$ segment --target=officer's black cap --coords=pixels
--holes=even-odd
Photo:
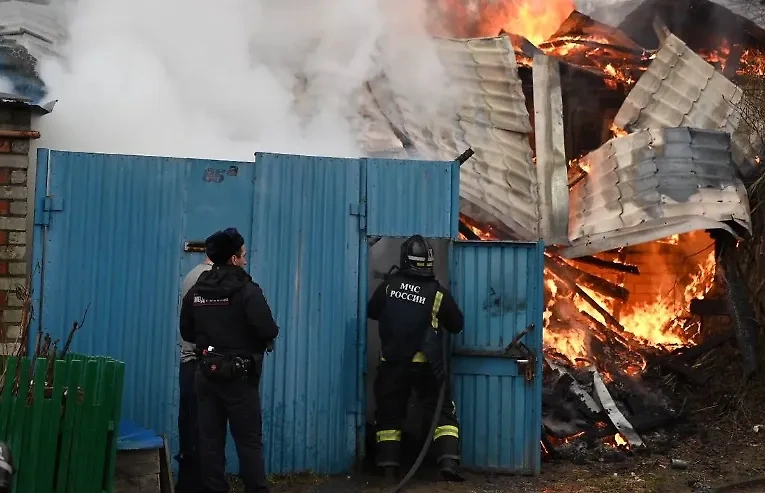
[[[244,239],[240,233],[234,228],[229,228],[222,231],[217,231],[205,240],[205,245],[207,257],[216,265],[225,265],[231,257],[239,253],[244,243]]]

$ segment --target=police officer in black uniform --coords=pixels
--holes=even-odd
[[[435,278],[433,267],[434,255],[431,245],[419,234],[406,239],[401,248],[399,270],[391,275],[377,288],[368,304],[368,317],[379,322],[382,355],[374,385],[377,406],[375,416],[376,423],[377,465],[384,469],[386,478],[390,480],[396,476],[399,465],[400,444],[411,389],[417,390],[426,416],[434,416],[441,384],[448,376],[442,350],[442,328],[451,333],[461,333],[464,323],[463,315],[449,291],[441,286]],[[448,381],[447,391],[434,435],[433,449],[443,478],[452,481],[462,481],[457,469],[459,462],[459,425]]]
[[[201,274],[198,280],[183,299],[180,317],[180,330],[183,339],[196,345],[198,353],[198,368],[195,380],[198,403],[199,453],[203,491],[207,493],[227,493],[228,487],[225,477],[225,458],[226,426],[228,421],[237,450],[245,493],[268,492],[269,487],[266,475],[262,445],[262,428],[259,386],[264,353],[269,350],[278,334],[278,329],[262,291],[243,268],[246,264],[246,252],[243,238],[235,228],[215,233],[206,240],[206,254],[213,263],[212,269]]]

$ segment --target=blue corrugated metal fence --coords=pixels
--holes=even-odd
[[[204,257],[183,247],[199,242],[216,229],[234,225],[250,240],[250,271],[263,288],[282,331],[274,352],[267,356],[262,387],[266,454],[270,473],[312,470],[323,474],[349,470],[363,444],[365,394],[367,267],[367,236],[406,236],[417,233],[430,237],[456,238],[458,217],[459,169],[456,163],[413,162],[378,159],[337,159],[261,154],[251,163],[61,152],[42,149],[39,153],[35,212],[34,279],[36,326],[64,341],[72,322],[89,306],[85,325],[75,337],[75,351],[109,355],[127,362],[123,417],[175,439],[178,401],[178,315],[180,279]],[[455,399],[462,414],[465,457],[469,465],[538,472],[539,379],[526,385],[512,372],[510,363],[501,358],[467,358],[455,357]],[[541,322],[541,251],[537,245],[454,244],[454,288],[466,314],[466,331],[456,348],[497,349],[525,324]],[[526,337],[530,349],[541,352],[540,331]],[[239,472],[232,443],[227,450],[229,472]],[[506,452],[497,440],[514,445]],[[483,442],[492,443],[490,450],[480,451]]]
[[[457,405],[462,431],[462,452],[465,465],[483,469],[517,473],[538,474],[540,470],[541,410],[542,375],[543,253],[542,244],[499,242],[458,242],[453,245],[451,282],[454,295],[465,314],[465,329],[453,342],[452,371],[454,398]],[[509,358],[505,350],[514,337],[533,324],[533,329],[520,339],[536,358],[534,377],[528,382],[515,359]]]

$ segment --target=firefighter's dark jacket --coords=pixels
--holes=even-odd
[[[464,317],[456,302],[449,291],[441,286],[435,278],[426,278],[398,273],[391,276],[376,289],[368,303],[367,314],[370,319],[378,321],[382,353],[385,358],[390,361],[402,358],[408,359],[417,351],[421,349],[421,345],[425,332],[436,318],[440,328],[455,334],[463,331]],[[405,284],[409,286],[416,285],[420,286],[419,292],[428,300],[423,304],[403,301],[391,295],[392,291]],[[441,301],[433,318],[434,300],[437,292],[441,292]]]
[[[236,266],[216,266],[201,274],[197,282],[183,298],[180,316],[180,330],[182,338],[202,348],[213,345],[218,351],[244,355],[264,352],[268,343],[278,336],[278,327],[261,289],[244,270]]]

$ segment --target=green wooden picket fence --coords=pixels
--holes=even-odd
[[[70,354],[63,360],[53,361],[49,370],[47,360],[38,358],[34,363],[30,358],[0,357],[5,372],[0,387],[0,438],[10,445],[16,471],[13,493],[90,493],[113,492],[118,427],[120,415],[124,377],[124,363],[109,358]]]

